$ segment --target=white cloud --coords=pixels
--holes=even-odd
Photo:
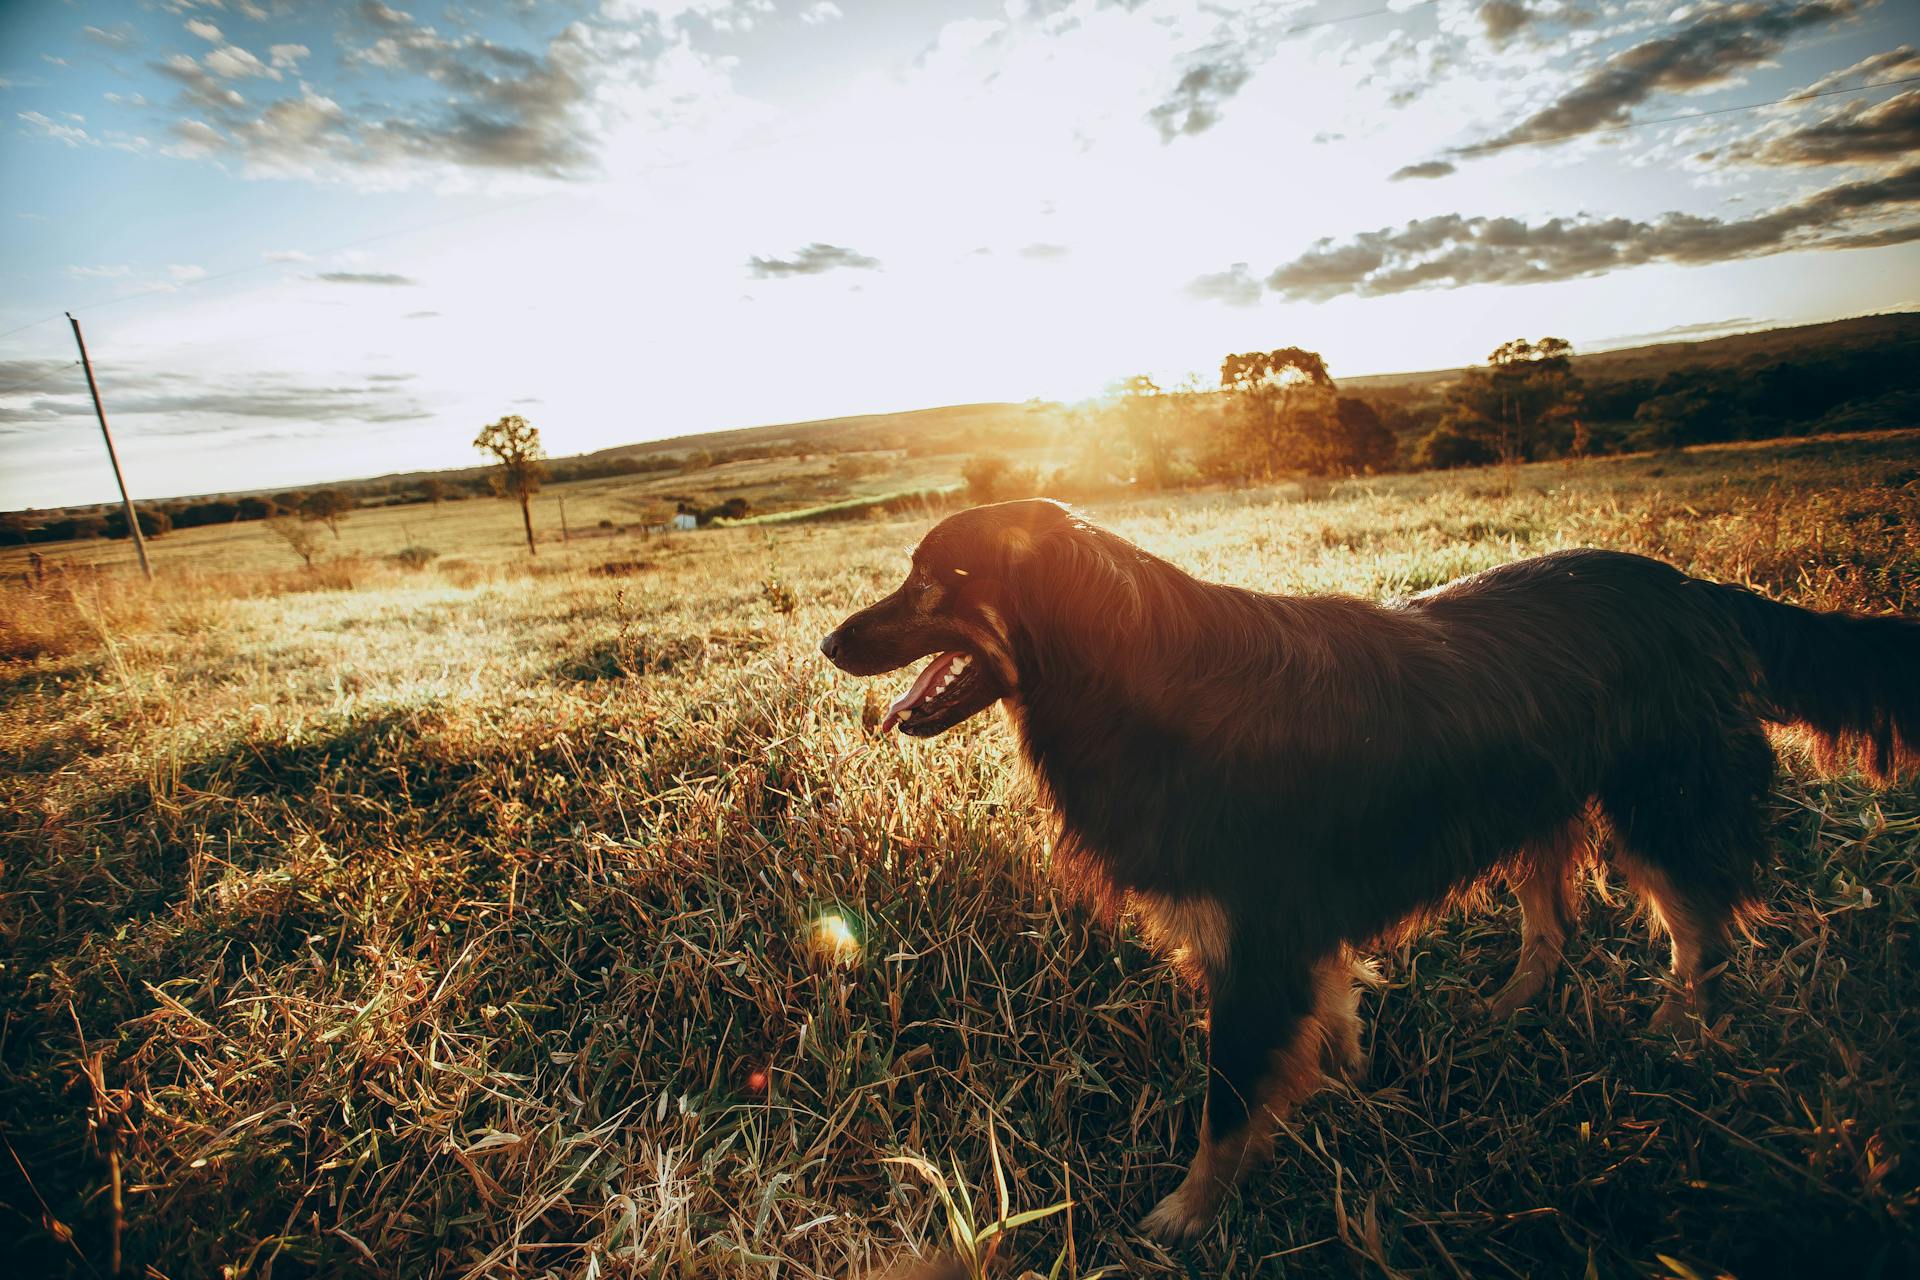
[[[217,45],[224,42],[224,36],[220,29],[213,23],[198,19],[190,19],[185,23],[186,30],[191,34],[201,39]]]
[[[305,44],[274,44],[269,48],[270,62],[273,67],[285,70],[298,70],[298,64],[301,59],[310,56],[311,50]]]
[[[102,278],[119,279],[131,277],[133,271],[132,266],[125,264],[83,266],[79,265],[70,265],[67,269],[68,274],[77,278]]]
[[[26,124],[27,132],[61,142],[70,147],[77,147],[84,144],[91,145],[93,141],[84,128],[56,121],[37,111],[17,112],[17,118]]]
[[[802,22],[811,25],[818,25],[844,18],[844,13],[833,0],[818,0],[801,11],[800,16]]]
[[[277,80],[281,78],[280,72],[262,63],[255,55],[241,47],[230,45],[223,45],[204,55],[204,64],[209,71],[226,79],[267,78]]]

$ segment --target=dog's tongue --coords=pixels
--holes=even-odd
[[[889,731],[903,719],[909,719],[912,709],[927,696],[938,678],[942,676],[961,655],[961,651],[949,651],[939,655],[923,669],[906,693],[892,703],[880,726],[881,733]]]

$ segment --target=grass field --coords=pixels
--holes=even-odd
[[[1072,1207],[989,1235],[987,1274],[1623,1276],[1909,1275],[1920,1257],[1920,792],[1811,777],[1789,756],[1776,785],[1766,897],[1778,919],[1736,954],[1724,1021],[1695,1045],[1648,1033],[1661,957],[1622,896],[1589,895],[1588,922],[1546,1007],[1494,1024],[1476,1006],[1512,966],[1515,912],[1459,918],[1381,959],[1387,981],[1364,1001],[1373,1065],[1363,1091],[1324,1092],[1294,1116],[1274,1165],[1193,1248],[1166,1253],[1131,1230],[1191,1155],[1205,1073],[1200,1001],[1122,920],[1099,921],[1048,883],[1046,833],[997,716],[921,745],[870,731],[893,686],[834,674],[813,645],[846,610],[894,585],[925,520],[872,520],[576,541],[525,561],[507,505],[468,503],[429,519],[499,521],[497,544],[390,529],[402,512],[356,513],[342,530],[358,557],[308,576],[259,530],[183,532],[160,541],[160,584],[77,571],[0,595],[0,1008],[0,1228],[31,1275],[861,1277],[952,1252],[955,1238],[1012,1212]],[[1388,595],[1559,546],[1634,549],[1813,606],[1920,612],[1920,432],[1642,457],[1116,502],[1091,514],[1199,575],[1270,589]],[[377,558],[406,538],[445,553],[418,571]]]

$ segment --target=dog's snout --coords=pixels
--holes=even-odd
[[[843,629],[837,628],[825,635],[820,642],[819,647],[821,653],[831,661],[838,663],[844,650],[845,644],[843,636]]]

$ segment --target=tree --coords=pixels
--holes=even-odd
[[[419,488],[423,497],[436,507],[447,497],[449,490],[445,482],[433,477],[429,477],[421,481]]]
[[[1334,384],[1320,354],[1295,347],[1227,356],[1221,367],[1221,387],[1231,394],[1223,460],[1242,474],[1270,478],[1277,473],[1300,470],[1320,474],[1343,469],[1343,443]]]
[[[164,510],[139,506],[136,510],[142,536],[149,538],[157,538],[169,532],[173,528],[171,516]],[[129,537],[126,517],[122,509],[114,508],[104,518],[106,536],[116,539]]]
[[[1457,467],[1485,465],[1499,460],[1494,444],[1475,422],[1464,422],[1449,415],[1436,425],[1419,443],[1414,456],[1414,464],[1421,469],[1449,469]]]
[[[307,568],[311,569],[320,547],[319,534],[312,521],[287,515],[274,515],[267,519],[270,531],[278,536],[292,552],[300,557]]]
[[[519,415],[507,415],[482,429],[474,441],[474,448],[494,455],[501,467],[492,478],[496,493],[518,499],[530,555],[538,555],[530,512],[530,497],[538,491],[545,472],[542,460],[545,456],[538,430]]]
[[[313,522],[325,523],[338,542],[340,536],[339,523],[356,505],[354,499],[342,491],[331,489],[321,489],[305,494],[300,502],[299,509],[302,519]]]
[[[1547,337],[1535,343],[1521,337],[1502,344],[1489,355],[1486,368],[1469,370],[1447,390],[1447,419],[1458,437],[1479,436],[1499,461],[1527,461],[1565,451],[1571,440],[1582,400],[1582,383],[1572,368],[1573,347],[1563,339]]]
[[[1334,454],[1338,469],[1348,474],[1384,470],[1392,464],[1398,449],[1397,441],[1368,400],[1341,396],[1335,403],[1335,418],[1338,431],[1337,447]]]
[[[1148,375],[1135,375],[1114,386],[1115,407],[1129,451],[1135,483],[1157,490],[1171,487],[1175,481],[1177,441],[1177,405],[1175,396],[1166,392]]]

